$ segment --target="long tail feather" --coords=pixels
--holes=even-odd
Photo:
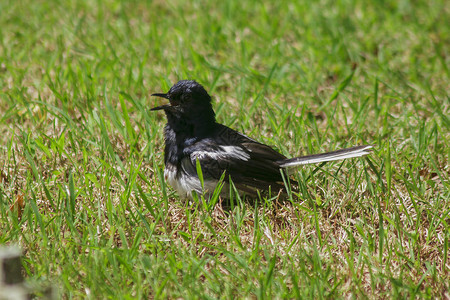
[[[279,162],[282,168],[287,168],[294,167],[302,165],[339,160],[350,158],[365,156],[365,155],[370,154],[373,147],[373,145],[364,145],[362,146],[357,146],[326,153],[310,155],[283,160]]]

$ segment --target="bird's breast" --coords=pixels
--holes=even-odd
[[[186,199],[193,199],[193,193],[197,193],[198,195],[203,194],[208,198],[214,191],[217,185],[218,180],[209,179],[205,179],[203,188],[198,176],[190,174],[184,171],[182,167],[169,163],[165,165],[164,175],[165,181],[173,188],[177,191],[181,198]],[[225,187],[224,190],[228,190]]]

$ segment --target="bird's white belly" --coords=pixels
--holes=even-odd
[[[175,189],[181,198],[188,199],[193,199],[193,191],[200,195],[201,194],[205,194],[205,197],[212,195],[217,185],[218,181],[214,180],[204,180],[204,189],[203,189],[200,181],[197,176],[188,175],[181,171],[178,175],[174,167],[170,166],[166,166],[164,172],[164,176],[166,181],[171,187]]]

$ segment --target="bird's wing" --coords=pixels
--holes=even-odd
[[[285,156],[277,152],[268,146],[257,142],[228,128],[231,132],[227,132],[228,136],[220,135],[219,138],[211,139],[203,139],[185,148],[185,158],[182,162],[182,167],[185,172],[191,175],[197,175],[196,166],[196,161],[199,160],[204,178],[218,180],[225,172],[225,181],[229,181],[230,176],[235,185],[242,190],[249,187],[254,189],[267,190],[270,186],[274,189],[283,187],[283,181],[278,161],[285,159]]]

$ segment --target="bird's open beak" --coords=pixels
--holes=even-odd
[[[159,106],[149,109],[152,111],[168,109],[172,107],[172,105],[170,104],[167,104]],[[164,98],[170,100],[167,94],[168,93],[155,93],[150,96],[155,96]]]
[[[163,97],[161,98],[169,99],[168,95],[166,94],[168,93],[155,93],[150,96],[152,96]]]

